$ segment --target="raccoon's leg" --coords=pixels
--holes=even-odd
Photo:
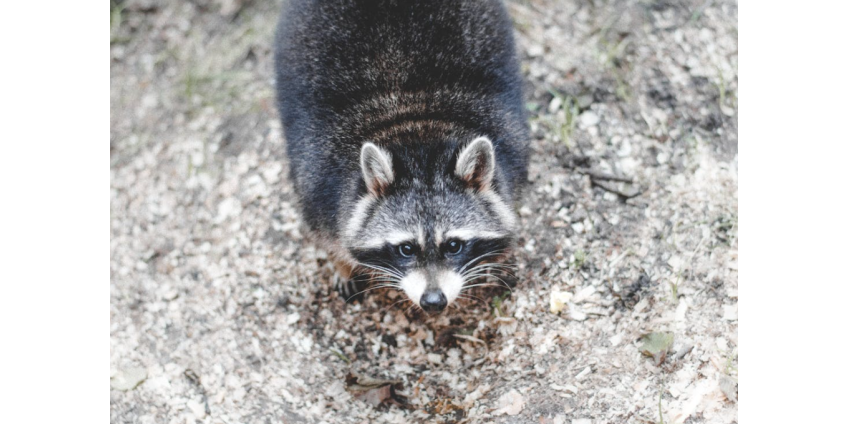
[[[506,268],[490,268],[487,272],[487,278],[490,280],[494,279],[497,284],[505,287],[511,291],[518,284],[518,278],[516,274],[517,270],[517,266],[513,264],[517,264],[517,259],[514,253],[512,253],[493,262],[499,263]]]
[[[336,274],[334,277],[335,289],[348,303],[362,298],[361,294],[367,286],[368,282],[367,275],[355,273],[355,268],[348,261],[335,260]]]
[[[505,283],[510,290],[514,288],[517,285],[518,281],[518,277],[511,273],[501,273],[500,277]]]
[[[363,295],[369,283],[369,276],[366,274],[355,274],[338,286],[338,290],[345,300],[347,304],[358,300],[361,301],[364,297]]]

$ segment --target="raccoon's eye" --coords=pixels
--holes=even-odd
[[[402,244],[397,248],[402,257],[411,257],[415,252],[414,248],[411,244],[406,243]]]
[[[447,253],[454,255],[459,253],[462,250],[463,246],[463,242],[459,240],[453,239],[446,241],[446,249]]]

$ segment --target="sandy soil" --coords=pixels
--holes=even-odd
[[[334,272],[325,252],[316,249],[302,225],[287,174],[283,135],[274,109],[270,46],[279,2],[128,0],[112,7],[111,80],[111,421],[136,423],[395,422],[634,423],[728,423],[737,422],[737,7],[734,1],[518,1],[507,3],[516,25],[534,137],[530,188],[519,206],[523,234],[515,256],[517,284],[513,291],[490,289],[473,293],[479,298],[438,317],[426,317],[395,305],[397,292],[373,292],[361,302],[346,304],[332,288]],[[673,342],[651,357],[643,354],[642,336],[653,333],[673,333]],[[559,313],[551,312],[551,297],[567,299]],[[608,180],[611,174],[633,183]]]

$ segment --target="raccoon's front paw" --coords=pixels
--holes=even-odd
[[[362,299],[363,293],[367,287],[368,281],[364,276],[353,276],[352,278],[345,280],[339,280],[336,285],[337,292],[344,298],[347,303]]]
[[[509,290],[514,289],[518,282],[518,277],[511,273],[503,273],[500,277],[500,278],[504,283]]]

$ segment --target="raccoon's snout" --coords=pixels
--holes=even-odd
[[[438,290],[427,290],[421,297],[419,303],[422,309],[423,309],[427,312],[440,312],[444,310],[448,303],[445,295],[442,291],[437,289]]]

